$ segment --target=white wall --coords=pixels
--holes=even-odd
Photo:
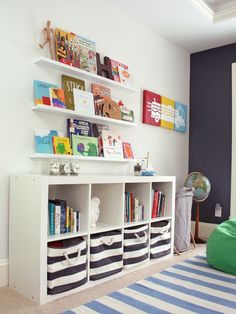
[[[1,114],[0,133],[2,137],[1,143],[0,184],[0,261],[8,258],[8,203],[9,175],[16,173],[36,173],[45,172],[47,168],[47,163],[29,159],[29,154],[33,149],[33,128],[50,128],[65,129],[65,119],[61,117],[53,117],[48,114],[34,114],[31,109],[33,97],[33,79],[39,79],[51,82],[59,83],[61,74],[33,64],[34,57],[41,53],[38,44],[41,30],[47,19],[51,20],[53,25],[82,35],[96,41],[98,51],[124,63],[128,64],[133,74],[134,85],[140,89],[139,94],[128,97],[124,94],[120,94],[135,110],[137,122],[141,122],[142,98],[141,89],[146,89],[157,92],[185,104],[189,104],[189,54],[125,16],[101,0],[70,0],[66,1],[44,0],[39,1],[33,0],[1,0],[0,16],[1,34],[1,47],[0,51],[1,61]],[[149,150],[152,163],[161,175],[177,175],[177,186],[182,185],[188,170],[188,134],[183,134],[147,125],[140,124],[137,128],[119,129],[127,141],[131,141],[136,157],[144,156]],[[82,163],[80,172],[87,173],[132,173],[132,166],[97,163]],[[25,221],[27,226],[27,217],[22,217]]]

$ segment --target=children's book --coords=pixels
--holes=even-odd
[[[55,29],[56,52],[56,57],[57,61],[76,67],[80,68],[80,50],[79,43],[77,37],[74,33],[68,32],[65,31],[57,28],[58,29]]]
[[[35,105],[46,105],[51,106],[50,92],[50,88],[52,87],[57,88],[58,86],[56,85],[40,81],[34,80],[34,85],[35,101]]]
[[[56,45],[56,57],[58,61],[66,64],[74,66],[93,73],[97,73],[96,59],[96,55],[95,42],[94,42],[79,35],[77,35],[71,32],[67,32],[57,28],[55,31]]]
[[[92,131],[92,136],[97,138],[98,140],[98,156],[100,157],[104,157],[103,149],[102,134],[102,130],[109,130],[109,126],[107,125],[105,125],[93,123],[91,127]]]
[[[73,90],[74,88],[82,90],[85,90],[85,82],[82,80],[72,77],[64,75],[62,75],[62,88],[64,89],[65,99],[65,104],[67,109],[74,110],[74,103]]]
[[[79,35],[77,35],[80,52],[79,53],[80,64],[80,68],[86,71],[91,72],[96,74],[97,72],[96,53],[95,42],[85,38]]]
[[[129,74],[129,71],[128,66],[125,65],[121,63],[114,60],[111,60],[111,64],[112,70],[113,80],[119,82],[121,82],[120,77],[120,72],[122,71],[121,69],[126,70]],[[120,70],[119,69],[120,66]]]
[[[84,91],[77,89],[73,89],[74,101],[75,107],[75,111],[79,114],[83,115],[87,115],[92,116],[90,115],[95,115],[94,107],[93,94],[89,92]]]
[[[104,157],[111,158],[116,158],[123,159],[123,155],[122,140],[120,135],[114,132],[106,130],[102,130],[102,135],[103,147]]]
[[[62,108],[66,108],[65,101],[64,90],[59,88],[52,88],[51,86],[50,90],[50,94],[51,102],[52,106]]]
[[[73,155],[88,156],[98,156],[98,139],[94,137],[81,136],[79,135],[72,134],[72,145]]]
[[[70,142],[68,137],[64,137],[54,136],[53,139],[53,148],[54,154],[71,155],[72,152],[71,151]]]
[[[92,137],[91,127],[91,123],[90,122],[76,119],[68,118],[67,121],[67,136],[69,137],[71,145],[72,147],[72,134],[86,136]]]
[[[61,132],[54,130],[47,130],[35,129],[35,152],[37,153],[52,154],[54,153],[53,148],[53,137],[58,136],[62,136],[63,138],[63,132]]]
[[[120,82],[122,84],[129,86],[131,85],[131,79],[130,74],[128,68],[129,67],[125,67],[122,65],[123,66],[118,65],[118,70]]]
[[[124,142],[122,143],[123,147],[123,152],[124,158],[129,159],[134,159],[134,157],[131,145],[132,144]]]
[[[108,88],[104,86],[97,84],[91,84],[91,88],[93,95],[98,96],[102,96],[100,97],[106,96],[111,97],[111,90]]]

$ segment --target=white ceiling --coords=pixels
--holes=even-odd
[[[105,1],[135,20],[185,50],[192,53],[236,42],[236,0],[146,0],[105,0]]]

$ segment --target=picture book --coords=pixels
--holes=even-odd
[[[181,103],[177,102],[175,102],[175,112],[174,127],[175,131],[183,132],[183,133],[187,131],[187,106]]]
[[[56,57],[57,61],[76,67],[80,68],[80,52],[79,43],[77,37],[74,33],[69,32],[56,28],[55,31],[56,53]]]
[[[131,145],[132,144],[125,142],[122,143],[123,147],[123,152],[124,158],[129,159],[134,159],[134,157]]]
[[[147,90],[144,90],[143,93],[143,117],[142,122],[156,126],[160,126],[161,124],[161,97],[160,95]]]
[[[53,139],[53,148],[54,154],[71,155],[71,150],[69,138],[65,137],[54,136]]]
[[[112,70],[113,80],[119,82],[121,82],[120,78],[120,74],[121,69],[122,69],[127,71],[129,74],[128,70],[128,66],[125,65],[121,63],[111,59],[111,64]],[[119,70],[119,67],[122,68]]]
[[[118,70],[120,82],[122,84],[129,86],[131,85],[131,79],[130,74],[128,68],[129,67],[126,67],[118,65]]]
[[[73,155],[88,156],[98,156],[98,139],[94,137],[81,136],[79,135],[72,134],[72,143]]]
[[[163,127],[169,129],[174,129],[174,114],[175,116],[174,108],[175,104],[174,100],[172,100],[164,96],[162,96],[161,99],[162,99],[161,103],[161,127]]]
[[[100,124],[92,123],[91,130],[92,128],[92,136],[97,138],[98,140],[98,156],[100,157],[104,157],[103,149],[102,134],[102,130],[109,130],[109,126],[108,125],[104,125]]]
[[[71,145],[72,147],[72,134],[86,136],[92,136],[91,127],[91,123],[87,121],[80,120],[69,118],[67,120],[67,136],[69,137]]]
[[[111,90],[108,88],[104,86],[97,84],[91,84],[91,88],[93,95],[98,96],[106,96],[111,97]]]
[[[35,105],[46,105],[51,106],[50,92],[50,88],[52,87],[57,88],[58,86],[56,85],[40,81],[34,80],[34,87],[35,101]]]
[[[65,100],[65,104],[67,109],[74,110],[74,103],[73,90],[74,88],[82,90],[85,90],[85,82],[82,80],[72,77],[64,75],[62,75],[62,87],[64,90]]]
[[[74,101],[75,106],[75,110],[78,114],[85,115],[93,116],[95,114],[94,109],[93,93],[88,92],[77,89],[73,89]]]
[[[116,158],[123,159],[123,152],[121,136],[118,134],[114,132],[107,130],[102,130],[102,135],[103,147],[104,157],[111,158]]]
[[[62,108],[66,108],[65,101],[64,90],[59,88],[55,88],[51,87],[50,90],[50,94],[51,102],[52,106]]]
[[[95,42],[94,42],[79,35],[77,36],[78,40],[80,52],[79,53],[80,64],[80,68],[86,71],[91,72],[96,74],[97,72],[96,53]]]
[[[77,35],[71,32],[66,32],[62,30],[57,28],[55,31],[56,45],[56,55],[57,61],[76,67],[77,67],[90,72],[95,73],[97,72],[96,59],[96,55],[95,42],[94,42],[79,35]]]
[[[35,152],[38,153],[49,154],[53,154],[53,137],[56,136],[63,136],[63,132],[59,132],[55,130],[47,130],[35,129]]]

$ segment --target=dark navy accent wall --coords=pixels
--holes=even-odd
[[[229,45],[197,53],[191,54],[190,95],[190,126],[189,159],[189,172],[196,171],[201,172],[207,176],[211,183],[212,189],[207,200],[200,204],[200,222],[219,223],[229,218],[230,212],[231,168],[231,106],[232,102],[231,73],[231,64],[236,61],[236,44]],[[215,217],[215,203],[220,203],[223,209],[222,218]],[[193,221],[195,218],[195,204],[193,207]]]

